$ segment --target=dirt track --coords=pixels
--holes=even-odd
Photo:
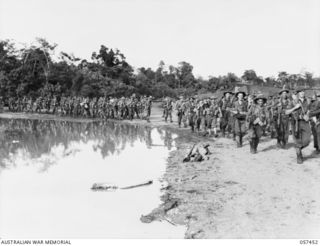
[[[245,146],[240,149],[236,149],[232,140],[226,139],[218,139],[210,148],[213,153],[208,161],[197,163],[181,163],[182,156],[187,152],[183,147],[189,147],[182,143],[179,149],[171,155],[165,178],[171,187],[166,191],[169,196],[180,200],[180,205],[168,213],[169,218],[176,223],[187,223],[188,229],[185,236],[189,238],[320,238],[320,195],[318,189],[320,182],[320,158],[311,154],[305,164],[299,166],[295,162],[294,149],[280,150],[273,148],[275,141],[267,141],[261,144],[259,153],[255,155],[249,154],[249,147]],[[313,148],[309,148],[305,153],[310,154]]]
[[[275,140],[268,137],[264,138],[258,148],[258,154],[252,155],[249,151],[248,140],[242,148],[236,148],[232,139],[226,139],[222,138],[214,139],[199,138],[195,136],[191,137],[188,130],[177,139],[177,150],[172,152],[168,162],[167,170],[164,178],[168,184],[163,197],[164,204],[150,214],[160,218],[165,217],[174,223],[187,225],[186,238],[320,238],[320,194],[319,190],[320,184],[320,155],[315,155],[312,142],[304,151],[305,161],[302,165],[296,164],[296,158],[291,136],[288,149],[277,149]],[[181,163],[183,159],[193,144],[199,141],[209,142],[212,154],[208,161],[193,163]],[[173,201],[179,203],[171,208]]]
[[[171,152],[164,179],[168,185],[163,192],[163,203],[148,215],[151,221],[164,218],[175,224],[187,224],[186,238],[320,238],[320,172],[320,155],[313,154],[313,144],[303,151],[307,159],[303,165],[296,164],[295,153],[291,139],[287,150],[277,149],[274,140],[264,138],[258,148],[258,153],[254,155],[250,154],[247,140],[243,148],[235,148],[235,143],[230,139],[212,139],[202,138],[191,134],[189,129],[177,129],[176,124],[165,123],[161,117],[161,111],[156,104],[151,119],[151,123],[136,120],[124,122],[132,124],[144,124],[154,126],[170,128],[179,134],[177,141],[177,150]],[[197,163],[182,163],[183,158],[195,142],[209,142],[212,154],[209,160]],[[14,114],[1,114],[0,117],[30,118],[30,116]],[[40,115],[31,118],[48,118]]]

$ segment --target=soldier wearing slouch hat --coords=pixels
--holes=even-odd
[[[298,165],[303,163],[303,159],[302,150],[303,149],[308,146],[311,140],[311,127],[309,114],[310,112],[310,105],[306,97],[305,96],[305,91],[302,89],[298,89],[296,92],[298,96],[297,97],[297,101],[295,105],[290,109],[288,109],[284,112],[288,115],[292,114],[294,115],[296,120],[294,132],[295,150],[296,148],[297,161]]]
[[[263,134],[263,129],[266,125],[267,118],[268,116],[268,112],[265,106],[266,101],[267,103],[267,98],[261,94],[254,98],[254,103],[250,108],[248,112],[247,120],[248,124],[248,134],[250,146],[250,152],[253,154],[257,153],[257,149],[260,139]]]

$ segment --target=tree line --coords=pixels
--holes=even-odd
[[[0,97],[18,97],[29,96],[33,97],[58,95],[91,97],[104,96],[128,96],[134,93],[154,96],[156,98],[167,96],[175,97],[179,95],[188,95],[212,92],[222,89],[229,89],[240,83],[281,88],[284,84],[290,89],[301,87],[309,88],[320,87],[320,77],[315,77],[309,71],[302,74],[289,74],[284,71],[279,72],[277,76],[264,78],[257,75],[254,70],[246,70],[240,78],[233,73],[217,77],[211,76],[207,79],[193,75],[193,67],[190,63],[183,61],[176,66],[171,65],[167,66],[162,60],[156,70],[149,68],[142,67],[135,69],[128,63],[125,56],[118,49],[114,49],[101,45],[99,50],[92,53],[90,60],[81,59],[65,52],[60,52],[58,56],[55,53],[57,45],[53,44],[42,38],[36,38],[35,42],[20,48],[11,40],[0,40]]]

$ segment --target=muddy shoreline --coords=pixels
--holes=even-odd
[[[312,143],[304,151],[307,161],[302,165],[297,165],[291,139],[288,149],[284,150],[275,148],[275,141],[268,137],[263,140],[258,148],[258,154],[253,155],[249,153],[249,148],[246,140],[243,148],[237,149],[232,139],[212,138],[208,139],[191,133],[189,128],[179,129],[176,123],[167,123],[163,121],[160,108],[156,106],[150,119],[151,123],[139,120],[127,121],[120,121],[121,124],[135,124],[168,129],[179,136],[175,139],[176,145],[176,150],[171,151],[169,155],[163,181],[167,186],[163,187],[162,203],[148,214],[141,215],[141,222],[150,223],[154,221],[166,221],[174,225],[185,225],[187,229],[184,238],[320,238],[320,195],[318,191],[320,184],[320,156],[314,153]],[[208,160],[200,162],[181,162],[194,143],[202,142],[210,143],[210,155]],[[10,118],[16,118],[17,115],[10,113],[3,113],[0,117]],[[30,119],[30,115],[19,115]],[[64,117],[57,120],[69,120]],[[71,121],[83,121],[81,118]]]
[[[282,238],[320,238],[320,196],[317,190],[320,184],[320,157],[314,153],[311,145],[306,152],[307,160],[304,165],[297,165],[295,161],[294,149],[278,150],[274,147],[275,142],[266,137],[259,148],[260,154],[251,155],[247,144],[242,149],[236,149],[234,142],[230,139],[223,139],[211,140],[185,136],[181,134],[176,141],[177,149],[170,153],[164,179],[169,185],[163,189],[164,193],[161,198],[163,203],[149,214],[141,217],[142,222],[150,223],[154,220],[166,220],[173,224],[186,226],[185,238],[189,239],[204,238],[224,239],[249,238],[261,238],[265,239]],[[210,159],[202,162],[195,162],[183,163],[182,160],[188,152],[192,144],[198,141],[204,141],[210,144]]]

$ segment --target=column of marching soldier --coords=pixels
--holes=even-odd
[[[173,122],[172,117],[173,110],[177,110],[178,126],[190,126],[192,131],[202,132],[204,135],[218,137],[218,129],[222,137],[232,135],[238,147],[242,147],[243,138],[246,134],[249,140],[251,153],[257,153],[257,147],[262,136],[268,134],[277,139],[277,147],[286,148],[290,133],[292,134],[297,154],[297,163],[303,163],[302,149],[309,145],[312,134],[316,153],[320,154],[320,94],[315,94],[310,98],[305,96],[304,90],[297,90],[290,94],[289,90],[283,88],[277,95],[267,98],[261,94],[255,95],[249,95],[241,91],[234,92],[226,91],[220,99],[214,96],[206,99],[186,98],[182,96],[176,102],[167,96],[162,103],[165,121]],[[39,97],[34,100],[30,97],[16,98],[9,98],[8,102],[9,110],[13,112],[48,113],[64,116],[110,119],[127,119],[131,120],[135,118],[150,120],[152,101],[152,97],[143,96],[139,97],[134,94],[130,97],[115,98],[111,97],[86,98],[82,97]]]
[[[86,97],[59,97],[55,96],[49,97],[39,97],[35,99],[29,97],[9,98],[8,102],[9,112],[45,113],[54,114],[61,116],[83,117],[88,118],[116,119],[118,120],[127,119],[132,120],[135,118],[149,120],[151,112],[152,97],[143,96],[139,97],[134,94],[130,97],[123,97],[119,98],[107,97],[96,97],[92,98]]]
[[[185,98],[181,96],[179,100],[175,102],[169,98],[165,98],[163,102],[163,116],[166,120],[172,122],[172,113],[175,108],[177,115],[179,128],[190,126],[192,131],[202,132],[205,135],[217,137],[219,129],[221,137],[232,136],[238,148],[241,148],[243,144],[243,138],[246,134],[250,144],[250,152],[253,154],[257,153],[257,148],[261,137],[270,134],[272,138],[277,138],[277,147],[285,149],[287,146],[289,135],[292,134],[296,151],[298,164],[303,163],[302,149],[308,146],[311,140],[311,135],[313,135],[314,146],[316,154],[320,154],[320,94],[315,94],[311,97],[306,97],[304,89],[297,90],[290,94],[289,90],[284,88],[275,96],[266,97],[261,94],[253,95],[248,95],[242,91],[233,92],[229,91],[225,92],[220,100],[215,96],[205,99],[197,99],[193,97]]]

